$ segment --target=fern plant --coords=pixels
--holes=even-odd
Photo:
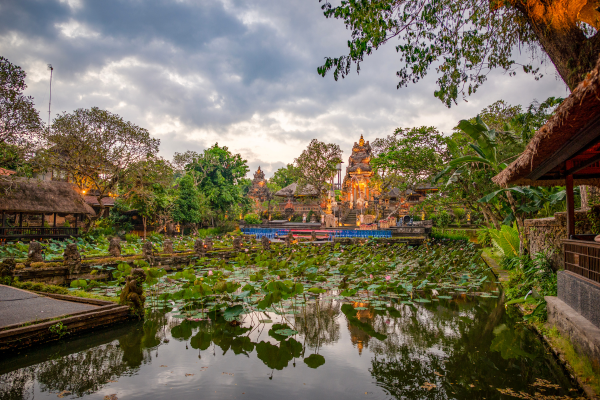
[[[489,230],[492,238],[492,243],[497,250],[501,252],[503,256],[508,258],[517,257],[519,254],[519,246],[520,244],[518,231],[514,223],[513,226],[503,225],[500,230]]]

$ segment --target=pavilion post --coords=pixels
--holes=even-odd
[[[19,227],[22,228],[23,224],[23,213],[19,213]]]
[[[79,227],[78,226],[78,224],[79,214],[75,214],[75,228]]]
[[[53,213],[53,227],[56,228],[56,213],[57,212]]]
[[[574,202],[574,198],[573,175],[571,174],[566,176],[566,197],[567,205],[566,203],[567,215],[567,239],[572,239],[575,234],[575,225]],[[572,166],[572,161],[566,161],[566,169],[569,170]]]

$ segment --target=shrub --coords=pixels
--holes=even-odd
[[[520,241],[516,225],[511,226],[503,225],[500,231],[493,229],[489,230],[493,244],[504,257],[509,258],[519,256]]]
[[[259,224],[262,222],[261,218],[256,214],[246,214],[248,215],[244,216],[244,220],[246,223],[250,225]]]
[[[139,236],[135,234],[126,234],[125,237],[126,241],[129,243],[137,242],[139,240]]]
[[[432,239],[441,239],[460,240],[469,241],[469,237],[464,231],[460,231],[452,230],[453,231],[434,229],[431,234]]]
[[[484,247],[490,247],[492,244],[492,235],[491,231],[496,229],[492,228],[488,228],[484,227],[485,228],[480,228],[477,232],[477,239],[478,243],[482,245]]]

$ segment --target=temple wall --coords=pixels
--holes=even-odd
[[[532,256],[539,252],[545,253],[549,258],[553,268],[556,270],[563,269],[563,254],[561,241],[567,238],[566,227],[566,212],[555,213],[554,217],[525,220],[525,233],[527,240],[529,252]],[[585,234],[590,233],[590,225],[587,219],[587,212],[581,211],[575,211],[575,234]]]

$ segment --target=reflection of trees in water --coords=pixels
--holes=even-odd
[[[151,351],[157,348],[165,336],[163,327],[166,322],[164,315],[152,314],[147,316],[144,324],[134,327],[126,334],[107,344],[99,345],[89,349],[46,361],[32,366],[19,369],[0,376],[0,399],[25,399],[34,397],[32,391],[34,382],[37,378],[41,391],[54,392],[70,391],[74,395],[80,396],[95,392],[111,380],[115,380],[119,377],[133,374],[138,370],[141,364],[149,362],[152,358]]]
[[[295,315],[295,326],[299,333],[304,336],[306,344],[311,347],[319,347],[323,345],[337,342],[340,337],[340,325],[336,318],[340,315],[340,302],[331,300],[315,300],[317,301],[307,303],[300,311],[301,312]]]
[[[560,374],[556,365],[550,359],[543,356],[544,349],[535,336],[519,325],[508,326],[501,323],[506,318],[502,301],[475,301],[468,302],[455,302],[433,303],[415,308],[396,306],[395,318],[378,315],[373,318],[374,330],[387,333],[386,340],[370,342],[370,349],[375,355],[371,362],[371,373],[381,387],[394,398],[421,398],[425,399],[470,398],[476,393],[478,398],[494,398],[498,396],[497,387],[510,387],[519,390],[530,390],[529,384],[537,377],[550,377],[555,382]],[[430,390],[426,387],[428,383],[437,385],[438,389]],[[562,381],[568,386],[563,376]]]

